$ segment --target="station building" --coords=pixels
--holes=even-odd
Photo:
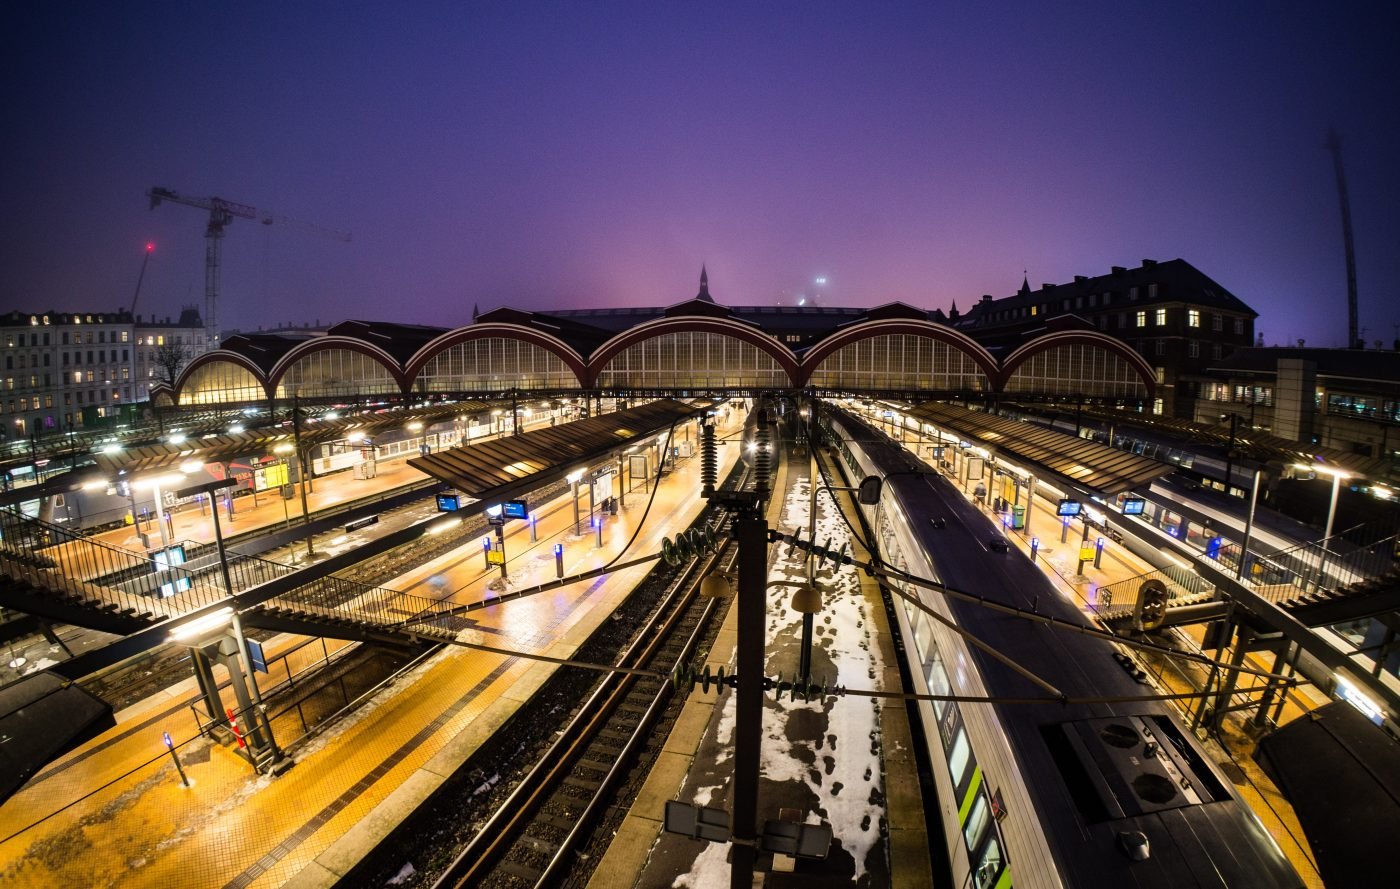
[[[11,311],[0,316],[0,361],[4,361],[0,399],[0,438],[14,440],[105,425],[149,400],[152,384],[168,380],[160,358],[163,346],[175,347],[185,363],[206,351],[205,334],[197,308],[186,308],[177,319],[136,316],[125,310],[105,313],[45,312]]]
[[[151,391],[158,404],[179,409],[219,406],[280,406],[293,399],[306,403],[375,400],[483,399],[521,395],[581,399],[626,395],[660,395],[795,390],[991,402],[1002,398],[1082,401],[1146,411],[1160,409],[1158,371],[1125,341],[1086,324],[1041,325],[1019,337],[1000,336],[984,344],[975,325],[967,330],[949,323],[944,314],[896,302],[872,308],[726,306],[714,299],[703,271],[697,295],[667,307],[533,312],[506,307],[480,314],[471,324],[453,329],[355,320],[333,325],[320,337],[266,333],[233,336],[188,364],[173,385]]]
[[[1112,267],[1108,275],[1075,277],[1071,283],[1045,284],[1033,291],[1027,279],[1015,295],[998,299],[986,294],[964,314],[950,313],[949,324],[989,346],[1020,342],[1046,325],[1063,324],[1097,330],[1128,345],[1151,366],[1156,386],[1153,413],[1192,420],[1196,403],[1211,381],[1206,369],[1252,343],[1257,313],[1218,283],[1182,259],[1159,262],[1146,258],[1138,268]]]
[[[1244,348],[1207,369],[1210,380],[1196,406],[1197,422],[1220,423],[1234,416],[1240,430],[1259,430],[1286,439],[1371,457],[1393,460],[1400,457],[1400,342],[1395,350],[1274,347]]]

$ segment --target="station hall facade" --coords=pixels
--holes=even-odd
[[[273,403],[500,397],[506,395],[576,398],[593,395],[805,390],[983,401],[1082,401],[1171,414],[1163,393],[1185,386],[1176,369],[1154,364],[1113,328],[1081,313],[1073,298],[1031,305],[1029,290],[1008,299],[1008,323],[1001,323],[989,299],[964,316],[895,302],[872,308],[764,306],[725,306],[711,296],[704,270],[696,296],[663,308],[617,308],[532,312],[506,307],[479,314],[471,324],[455,329],[353,320],[334,325],[320,335],[236,334],[190,363],[172,385],[153,389],[156,404],[188,409]],[[1142,305],[1154,322],[1179,313],[1181,325],[1222,315],[1221,299],[1231,302],[1228,329],[1247,344],[1255,313],[1183,260],[1105,275],[1120,280],[1123,305]],[[1166,288],[1126,282],[1159,270],[1173,279],[1169,306],[1147,308],[1149,300],[1164,301]]]

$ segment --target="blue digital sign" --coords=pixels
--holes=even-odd
[[[1145,506],[1145,500],[1138,498],[1128,498],[1123,501],[1122,509],[1123,515],[1139,515],[1143,514]]]
[[[519,500],[506,501],[503,505],[502,514],[504,518],[511,519],[526,519],[528,516],[528,507],[526,501]]]
[[[1073,499],[1063,499],[1058,502],[1057,516],[1078,516],[1081,511],[1081,503]]]
[[[453,493],[440,493],[436,495],[437,508],[439,512],[446,512],[457,511],[460,507],[460,495]]]

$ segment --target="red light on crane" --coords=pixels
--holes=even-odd
[[[155,247],[154,242],[147,242],[145,249],[148,254],[154,251]]]

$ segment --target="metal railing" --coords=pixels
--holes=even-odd
[[[1169,604],[1183,604],[1182,599],[1201,600],[1214,595],[1214,586],[1187,568],[1170,565],[1137,576],[1102,586],[1089,604],[1090,609],[1099,617],[1106,619],[1121,617],[1136,611],[1142,585],[1149,580],[1158,580],[1167,587]]]
[[[1369,545],[1341,553],[1328,544],[1340,540],[1345,531],[1330,538],[1305,543],[1264,555],[1250,553],[1240,579],[1269,602],[1280,603],[1310,593],[1322,591],[1344,591],[1384,577],[1396,570],[1395,554],[1398,536],[1392,535]],[[1238,555],[1238,547],[1222,547],[1222,560],[1234,565]]]

